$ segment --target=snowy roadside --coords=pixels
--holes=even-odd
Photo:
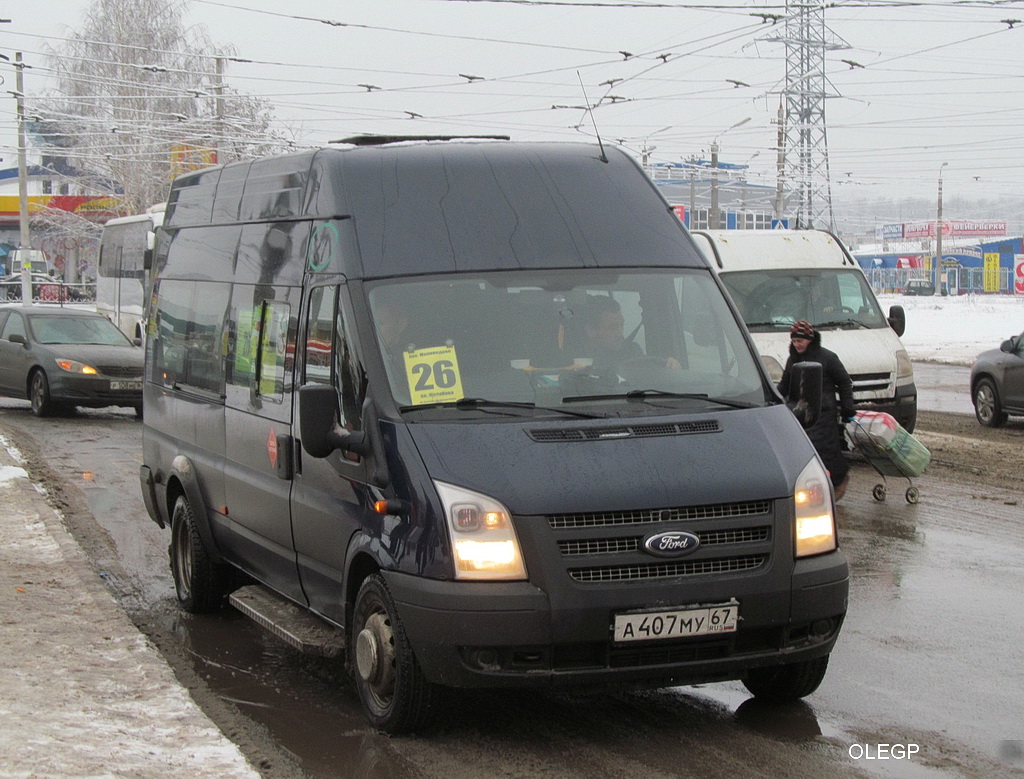
[[[74,776],[260,777],[239,751],[200,710],[156,650],[131,623],[105,587],[57,515],[29,479],[16,449],[0,434],[0,555],[0,721],[0,777]]]
[[[1011,336],[1024,333],[1024,296],[979,295],[916,297],[890,294],[877,296],[883,310],[887,313],[891,305],[902,305],[906,312],[907,328],[901,340],[914,362],[925,361],[970,366],[978,354],[985,350],[998,348],[1001,342]]]

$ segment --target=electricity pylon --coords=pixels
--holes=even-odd
[[[787,0],[783,35],[768,38],[785,44],[786,56],[786,79],[782,94],[785,107],[784,115],[785,173],[788,185],[789,207],[785,210],[795,215],[796,228],[825,228],[835,231],[835,224],[832,207],[825,108],[827,98],[840,96],[828,80],[825,71],[825,52],[850,48],[848,44],[829,30],[825,23],[825,5],[818,3],[801,3],[796,0]]]

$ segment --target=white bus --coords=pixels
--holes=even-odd
[[[152,280],[152,251],[155,244],[155,230],[162,225],[164,217],[164,203],[149,208],[144,214],[112,219],[105,224],[101,238],[96,285],[96,310],[108,318],[131,338],[143,338],[145,330],[144,320],[146,304]]]

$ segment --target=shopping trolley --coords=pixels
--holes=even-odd
[[[920,494],[911,477],[921,476],[930,461],[931,455],[927,448],[902,427],[891,415],[881,412],[859,411],[845,427],[847,438],[853,446],[882,478],[882,482],[875,485],[871,494],[878,501],[884,501],[888,491],[886,477],[903,477],[909,482],[904,497],[908,503],[915,504],[919,501]]]

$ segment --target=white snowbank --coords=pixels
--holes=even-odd
[[[902,305],[906,311],[907,329],[901,339],[913,361],[929,361],[969,366],[981,351],[997,348],[1004,339],[1024,333],[1024,296],[990,295],[973,295],[918,297],[889,294],[877,296],[885,313],[891,305]]]

